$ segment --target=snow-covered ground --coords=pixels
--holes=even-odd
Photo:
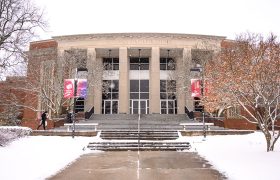
[[[197,152],[208,160],[216,168],[231,179],[238,180],[248,179],[261,180],[280,180],[280,175],[279,170],[280,148],[279,143],[276,144],[275,151],[267,153],[266,151],[265,140],[261,132],[248,135],[209,136],[208,136],[205,142],[202,137],[180,137],[179,140],[188,141],[192,143],[192,150]],[[86,147],[89,141],[100,141],[99,137],[76,137],[73,139],[70,137],[30,136],[16,140],[4,147],[0,147],[0,179],[11,180],[23,179],[34,180],[44,179],[54,174],[68,165],[84,153],[92,152],[94,151],[87,150]]]
[[[280,178],[279,168],[280,152],[280,142],[277,142],[275,147],[274,152],[266,152],[266,143],[264,135],[260,131],[252,134],[246,135],[231,135],[209,136],[206,139],[206,141],[202,141],[203,137],[191,137],[186,139],[192,143],[193,149],[195,151],[210,162],[214,167],[216,169],[223,173],[231,180],[279,180]]]

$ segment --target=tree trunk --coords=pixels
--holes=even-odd
[[[271,139],[270,135],[265,134],[267,135],[265,135],[266,139],[267,147],[267,151],[268,153],[271,149],[270,144],[271,141],[269,140]]]
[[[273,134],[268,131],[270,130],[266,130],[264,133],[265,135],[267,146],[267,152],[272,151],[274,151],[274,146],[279,137],[279,135],[275,138]]]

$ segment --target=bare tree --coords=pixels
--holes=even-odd
[[[24,51],[28,44],[35,36],[36,29],[46,27],[46,23],[43,18],[43,13],[40,9],[35,6],[28,0],[1,0],[0,3],[0,73],[2,73],[9,68],[25,62],[25,55]]]
[[[66,110],[70,110],[73,105],[73,99],[66,99],[63,97],[64,85],[64,79],[73,79],[75,76],[75,68],[86,68],[88,59],[94,58],[93,56],[87,53],[86,49],[73,49],[75,48],[67,50],[62,54],[58,54],[48,60],[44,60],[46,59],[43,55],[41,61],[40,58],[42,57],[33,57],[32,52],[30,55],[30,59],[36,59],[30,61],[29,68],[30,73],[26,82],[25,90],[34,95],[30,98],[26,100],[25,106],[30,109],[34,111],[41,111],[46,109],[50,110],[51,117],[55,118],[60,116]],[[99,64],[93,65],[93,71],[87,75],[92,76],[98,74],[102,74],[103,68]],[[88,84],[88,86],[94,84],[95,86],[97,81],[94,77]],[[37,106],[38,103],[35,103],[39,100],[39,106]]]
[[[7,81],[1,82],[0,81],[0,86],[1,90],[0,95],[1,99],[0,100],[0,124],[11,125],[17,125],[19,124],[23,114],[23,107],[22,105],[24,104],[25,92],[20,90],[25,85],[21,82],[25,82],[25,77],[7,77]]]
[[[208,64],[206,70],[206,75],[209,83],[209,91],[205,100],[206,107],[209,109],[221,106],[228,107],[240,107],[241,111],[237,112],[237,115],[252,123],[257,124],[265,136],[267,144],[267,151],[273,151],[274,146],[280,135],[279,130],[276,130],[276,122],[280,117],[280,78],[280,44],[275,35],[272,34],[265,39],[259,34],[247,34],[239,36],[229,47],[222,50],[219,56]]]

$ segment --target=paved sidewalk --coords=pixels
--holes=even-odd
[[[140,151],[139,156],[140,160],[138,164],[138,152],[130,151],[126,151],[122,152],[109,152],[93,153],[84,155],[64,170],[53,177],[49,178],[51,180],[120,180],[135,180],[139,179],[144,180],[221,180],[226,178],[216,170],[212,169],[210,164],[194,152],[184,152],[162,151]]]

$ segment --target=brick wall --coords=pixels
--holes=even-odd
[[[233,129],[246,130],[257,130],[258,125],[253,123],[251,123],[244,119],[236,118],[228,118],[224,120],[224,121],[225,128]]]
[[[32,84],[34,86],[39,86],[40,84],[40,65],[42,61],[53,60],[55,60],[57,56],[57,42],[53,40],[45,40],[47,41],[43,41],[33,42],[30,44],[28,58],[28,65],[27,76],[28,82]],[[31,127],[29,128],[36,129],[37,127],[39,122],[37,119],[39,113],[39,115],[43,112],[37,112],[29,108],[25,108],[23,111],[23,115],[22,126]],[[36,93],[37,92],[29,92],[25,101],[25,105],[33,107],[34,109],[38,109],[38,97]],[[48,128],[50,128],[54,127],[54,122],[50,121],[48,121]]]
[[[1,100],[1,104],[6,104],[1,106],[0,107],[0,112],[5,113],[5,110],[8,106],[9,108],[14,107],[13,111],[15,110],[19,111],[19,115],[17,115],[17,119],[19,119],[21,120],[23,116],[23,108],[19,105],[23,105],[26,97],[26,93],[24,90],[26,77],[14,76],[16,77],[6,77],[6,81],[4,81],[0,82],[0,87],[1,91],[0,94]],[[0,124],[3,124],[1,123],[5,124],[5,120],[4,122],[3,119],[0,119]],[[17,107],[15,106],[16,104],[17,106]]]

